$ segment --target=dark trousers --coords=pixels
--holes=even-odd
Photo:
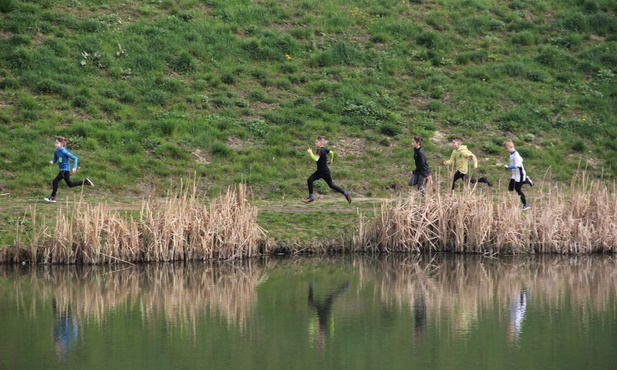
[[[514,191],[518,194],[523,205],[526,205],[526,197],[522,190],[522,185],[523,187],[524,182],[518,182],[513,179],[510,179],[509,186],[509,191]]]
[[[74,182],[70,180],[70,171],[60,171],[58,175],[56,177],[52,182],[52,192],[51,197],[55,197],[56,195],[59,183],[64,179],[64,180],[69,187],[82,186],[84,182],[80,181]]]
[[[340,187],[334,184],[331,178],[330,173],[326,172],[316,171],[307,179],[307,183],[309,192],[309,194],[313,194],[313,182],[317,180],[322,179],[327,183],[330,188],[344,195],[345,191]]]
[[[423,196],[427,195],[424,186],[427,180],[427,177],[413,173],[408,182],[409,187],[410,186],[417,186],[418,189],[422,195]]]
[[[457,170],[454,175],[454,177],[452,183],[452,190],[456,189],[455,188],[455,183],[460,179],[461,179],[467,184],[469,180],[469,182],[473,184],[478,183],[486,183],[490,185],[486,177],[484,176],[483,176],[478,179],[472,178],[468,180],[468,175],[464,174]]]

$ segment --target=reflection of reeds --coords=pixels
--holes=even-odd
[[[583,173],[580,179],[573,180],[569,190],[550,188],[534,193],[533,209],[524,213],[520,211],[520,204],[509,193],[501,192],[490,199],[475,191],[444,195],[438,192],[427,202],[419,202],[413,193],[405,202],[383,202],[380,213],[370,222],[361,218],[358,231],[351,241],[353,250],[385,253],[396,252],[441,251],[491,254],[498,253],[548,253],[577,254],[595,252],[614,252],[617,245],[617,193],[599,180],[590,182]]]
[[[574,313],[586,312],[589,307],[598,312],[609,312],[615,309],[613,303],[617,293],[617,259],[602,257],[536,257],[501,259],[439,255],[435,257],[416,255],[403,258],[387,257],[370,261],[368,259],[355,264],[363,280],[372,281],[382,300],[387,304],[408,307],[412,312],[416,311],[419,299],[426,306],[425,310],[435,325],[445,321],[450,325],[447,329],[456,332],[465,332],[476,323],[482,308],[491,309],[496,306],[506,316],[508,308],[523,291],[527,292],[534,305],[554,310],[567,304]],[[361,280],[359,285],[365,285]]]
[[[79,321],[92,320],[99,322],[104,321],[109,313],[115,310],[131,307],[139,307],[144,321],[164,319],[169,323],[192,327],[198,317],[209,314],[218,316],[231,326],[243,327],[257,300],[257,286],[264,281],[263,269],[246,262],[242,267],[227,263],[216,265],[167,264],[140,268],[132,267],[117,271],[109,271],[107,267],[93,267],[82,269],[71,267],[49,267],[37,274],[18,275],[8,273],[4,277],[14,278],[16,301],[21,302],[41,300],[43,305],[51,304],[51,300],[55,299],[58,310],[62,312],[70,311]],[[33,299],[24,299],[24,294],[30,294]],[[32,303],[33,308],[38,306]]]
[[[349,277],[355,287],[346,296],[354,294],[392,306],[407,307],[414,316],[419,316],[417,323],[430,322],[432,326],[455,333],[465,333],[476,325],[484,310],[493,310],[505,317],[514,299],[524,290],[537,311],[544,308],[551,312],[564,307],[578,317],[588,316],[589,310],[596,312],[614,312],[617,293],[617,258],[586,256],[569,257],[559,256],[537,256],[502,258],[484,258],[480,256],[415,255],[378,257],[359,256],[351,260],[351,269],[343,269],[355,275]],[[0,269],[0,279],[12,280],[12,287],[5,287],[21,311],[34,317],[42,307],[49,307],[55,298],[59,312],[70,311],[78,321],[103,322],[115,311],[139,307],[144,322],[159,322],[164,319],[170,325],[193,329],[198,318],[213,315],[232,327],[245,328],[258,301],[257,288],[279,262],[273,260],[266,266],[250,260],[241,264],[225,263],[199,264],[165,264],[127,267],[119,271],[111,271],[112,266],[48,266],[24,269],[11,266]],[[348,259],[318,259],[316,265],[348,266]],[[300,262],[294,261],[293,269],[277,269],[296,274],[316,259]],[[364,294],[371,286],[376,291]]]
[[[196,187],[186,189],[178,196],[169,197],[164,204],[156,204],[149,200],[144,202],[138,218],[121,216],[118,212],[105,204],[91,205],[81,202],[71,206],[60,206],[57,212],[55,225],[51,228],[40,222],[36,225],[30,247],[15,247],[12,253],[5,249],[0,262],[16,260],[28,260],[32,262],[51,264],[102,264],[120,262],[160,262],[214,259],[239,259],[251,257],[256,254],[261,231],[256,222],[257,210],[247,202],[245,186],[241,185],[235,190],[229,190],[206,206],[196,195]]]

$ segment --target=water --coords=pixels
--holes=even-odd
[[[609,257],[578,257],[490,258],[406,256],[375,259],[366,257],[290,259],[216,265],[201,264],[134,267],[0,267],[0,369],[417,369],[617,369],[617,260]]]

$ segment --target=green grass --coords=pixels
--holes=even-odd
[[[523,154],[529,174],[542,174],[550,167],[550,180],[568,181],[582,160],[590,172],[614,180],[616,125],[617,5],[609,0],[583,1],[428,1],[292,0],[283,2],[234,0],[134,1],[0,1],[0,136],[3,143],[0,188],[14,194],[47,194],[53,172],[48,167],[55,134],[69,137],[69,149],[80,157],[81,175],[93,178],[99,186],[91,191],[102,196],[140,194],[142,188],[165,190],[172,179],[200,176],[204,193],[241,181],[250,184],[259,200],[305,197],[305,180],[315,167],[304,153],[318,134],[331,138],[329,146],[341,155],[332,169],[334,179],[360,196],[388,196],[404,188],[406,174],[412,167],[410,137],[418,133],[428,139],[425,149],[435,173],[449,153],[448,139],[460,135],[481,160],[482,171],[496,178],[504,175],[494,163],[507,160],[499,143],[510,136]]]

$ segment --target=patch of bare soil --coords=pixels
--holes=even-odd
[[[366,148],[366,143],[364,139],[356,138],[347,138],[336,141],[336,154],[342,157],[349,155],[355,156],[359,156],[363,155],[367,153]]]

